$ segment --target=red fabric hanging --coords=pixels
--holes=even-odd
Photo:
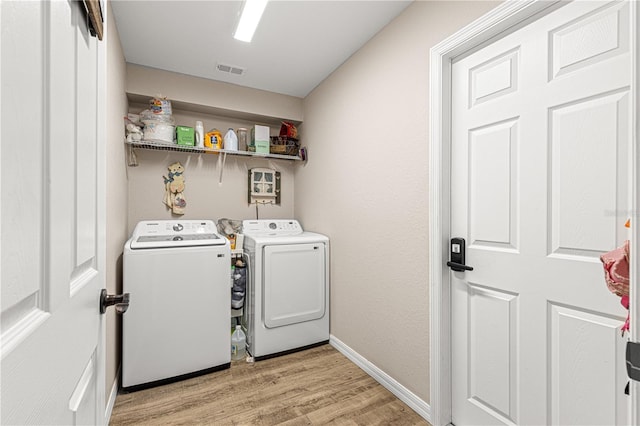
[[[602,261],[605,273],[605,279],[608,289],[613,293],[621,297],[621,303],[628,311],[629,307],[629,241],[627,240],[622,246],[602,255],[599,259]],[[629,314],[621,329],[622,333],[629,330]]]

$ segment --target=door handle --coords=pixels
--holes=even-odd
[[[629,378],[636,381],[640,381],[640,343],[628,341],[626,348],[626,359],[627,373]]]
[[[451,260],[446,263],[453,271],[461,272],[468,271],[472,271],[473,267],[465,265],[466,245],[464,238],[457,238],[452,238],[450,244],[450,258]]]
[[[462,272],[465,271],[472,271],[474,268],[470,266],[454,262],[448,261],[446,264],[454,271]]]
[[[108,295],[106,289],[102,289],[100,296],[100,313],[103,314],[106,312],[107,307],[115,305],[116,312],[119,314],[124,314],[127,310],[129,306],[130,295],[129,293],[125,293],[117,295]]]

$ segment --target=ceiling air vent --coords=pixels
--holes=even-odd
[[[242,75],[245,71],[245,69],[243,68],[238,67],[224,64],[217,64],[217,68],[219,71],[233,74],[238,75]]]

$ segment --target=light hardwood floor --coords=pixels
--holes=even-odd
[[[261,425],[430,425],[406,405],[331,346],[327,344],[319,347],[296,353],[253,363],[233,362],[229,369],[163,386],[117,396],[111,419],[110,425]]]

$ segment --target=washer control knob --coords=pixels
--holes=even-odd
[[[277,224],[275,222],[271,222],[270,224],[269,222],[269,228],[273,230],[275,230],[277,228]]]
[[[179,223],[173,225],[173,230],[177,232],[179,232],[183,230],[183,225]]]

